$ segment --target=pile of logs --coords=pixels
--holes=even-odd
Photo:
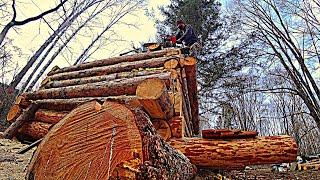
[[[150,179],[154,178],[165,179],[190,179],[196,174],[196,166],[223,169],[238,169],[253,164],[263,164],[295,161],[298,146],[290,136],[258,137],[256,132],[248,132],[237,130],[202,130],[202,138],[193,138],[200,133],[196,73],[196,58],[182,55],[179,49],[166,49],[164,50],[118,57],[95,61],[64,68],[54,67],[42,83],[39,90],[22,94],[17,98],[7,117],[12,124],[4,133],[4,137],[10,138],[14,136],[34,140],[42,139],[29,167],[28,174],[28,179],[55,178],[67,179],[71,177],[99,179],[127,178],[132,179]]]

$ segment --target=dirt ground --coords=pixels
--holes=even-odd
[[[242,180],[292,180],[320,180],[320,171],[307,171],[279,172],[271,172],[270,166],[264,166],[264,168],[259,167],[252,170],[240,171],[236,171],[218,172],[213,170],[203,169],[199,169],[198,176],[194,179],[199,180],[229,179]],[[25,179],[26,168],[31,158],[35,148],[22,155],[16,153],[21,149],[26,146],[25,144],[21,144],[20,142],[3,139],[0,138],[0,180],[21,180]]]

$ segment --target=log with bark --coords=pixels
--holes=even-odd
[[[246,139],[228,140],[217,140],[194,138],[170,139],[169,143],[175,148],[179,150],[189,158],[193,164],[203,167],[208,167],[218,169],[241,169],[248,165],[272,164],[288,162],[292,162],[296,160],[297,152],[297,145],[294,139],[289,136],[272,136],[270,137],[263,137]]]
[[[84,104],[73,110],[62,120],[52,128],[42,141],[35,153],[27,170],[27,179],[68,179],[72,178],[85,179],[148,179],[152,178],[161,179],[190,179],[195,175],[196,169],[185,156],[168,145],[156,132],[149,118],[142,110],[138,109],[132,110],[123,105],[113,102],[107,102],[102,105],[95,101]]]
[[[104,97],[108,96],[131,95],[135,95],[137,86],[144,80],[150,78],[154,78],[156,77],[162,79],[165,83],[170,84],[171,74],[170,72],[166,72],[160,74],[144,76],[136,77],[128,79],[122,80],[118,80],[102,82],[95,83],[89,84],[72,86],[56,88],[39,90],[39,91],[25,93],[24,95],[28,100],[49,99],[57,99],[61,98],[62,99],[82,97]]]
[[[16,134],[18,130],[24,123],[25,122],[31,119],[33,119],[34,115],[38,108],[38,105],[36,104],[31,104],[27,109],[23,111],[19,117],[5,130],[3,136],[5,138],[10,139]]]
[[[31,139],[37,140],[43,138],[48,132],[51,126],[53,126],[53,124],[42,122],[32,121],[30,122],[24,123],[20,129],[19,128],[19,133],[23,135],[28,135],[26,136],[33,138]]]
[[[67,67],[56,70],[48,73],[49,76],[56,74],[74,71],[76,71],[93,68],[95,67],[108,66],[116,64],[123,62],[131,62],[144,60],[146,59],[157,58],[165,56],[178,55],[180,50],[176,49],[167,49],[165,50],[153,52],[141,53],[138,54],[116,57],[100,60],[84,63],[74,66]]]
[[[40,108],[44,109],[60,111],[70,111],[80,105],[90,101],[95,100],[99,102],[103,102],[107,100],[109,101],[113,101],[121,103],[129,104],[133,106],[139,106],[139,102],[136,97],[137,96],[128,96],[124,95],[123,96],[119,96],[99,97],[86,97],[80,98],[60,99],[49,99],[37,100],[34,102],[38,104]]]
[[[152,118],[159,119],[167,119],[169,120],[174,114],[174,106],[171,100],[167,90],[166,84],[161,79],[157,78],[151,78],[143,81],[138,85],[136,91],[136,95],[140,103]]]
[[[238,129],[233,130],[225,129],[205,129],[207,130],[202,130],[202,138],[209,139],[233,139],[250,138],[255,138],[258,134],[258,132],[254,131],[242,131]]]
[[[184,117],[182,116],[177,116],[175,117],[174,117],[168,121],[169,126],[170,126],[172,137],[179,138],[183,138],[185,133],[184,131],[185,131]]]
[[[190,102],[191,109],[192,115],[192,120],[194,132],[196,134],[200,133],[199,132],[199,106],[198,102],[197,85],[196,73],[197,69],[196,64],[196,59],[193,57],[187,57],[181,62],[185,72],[187,82],[188,94]]]
[[[43,122],[48,123],[56,124],[57,123],[66,116],[69,112],[67,111],[56,111],[44,109],[39,109],[35,114],[35,121]]]
[[[16,104],[15,104],[12,106],[11,107],[7,115],[7,121],[9,122],[13,122],[16,118],[20,117],[19,116],[22,112],[22,108],[20,108],[20,106]]]
[[[105,75],[100,76],[86,77],[82,78],[72,79],[57,81],[51,81],[43,85],[44,90],[45,89],[61,87],[77,85],[92,83],[104,81],[109,81],[117,79],[130,78],[134,77],[143,76],[154,74],[159,74],[164,72],[167,70],[161,69],[151,69],[153,70],[136,71],[124,72],[116,73]]]
[[[50,76],[47,77],[49,77],[51,81],[56,80],[76,79],[86,77],[98,76],[105,75],[113,73],[128,72],[132,71],[133,69],[146,68],[156,68],[163,67],[165,62],[176,57],[162,57],[160,58],[156,58],[133,62],[125,62],[113,65],[107,66],[97,67],[89,69],[82,70],[69,72],[61,73]]]

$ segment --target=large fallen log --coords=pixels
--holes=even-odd
[[[161,79],[157,78],[151,78],[143,81],[138,85],[136,91],[136,95],[140,103],[152,118],[163,119],[167,119],[169,120],[174,114],[174,107],[173,103],[172,103],[165,84]]]
[[[132,71],[133,69],[146,68],[154,68],[163,67],[165,62],[175,57],[162,57],[160,58],[156,58],[133,62],[126,62],[108,66],[98,67],[95,68],[76,71],[61,73],[50,76],[49,77],[50,80],[57,80],[76,79],[86,77],[99,76],[114,73],[116,73],[128,71]]]
[[[33,92],[28,92],[23,95],[29,100],[48,99],[60,99],[58,98],[64,99],[68,98],[87,97],[104,97],[108,96],[131,95],[135,95],[137,86],[145,79],[149,78],[153,78],[157,77],[163,80],[170,85],[171,74],[170,72],[166,72],[160,74],[136,77],[128,79],[111,81],[107,82],[101,82],[89,84],[64,87],[48,89],[45,89]]]
[[[95,67],[107,66],[112,65],[123,62],[129,62],[138,61],[146,59],[156,58],[164,56],[178,55],[180,50],[176,49],[167,49],[165,50],[153,52],[141,53],[133,55],[131,55],[116,57],[100,60],[85,63],[74,66],[67,67],[59,69],[57,69],[47,74],[50,76],[55,74],[67,72],[76,71],[87,69]]]
[[[297,152],[297,145],[294,139],[289,136],[272,136],[270,137],[261,137],[253,139],[228,140],[217,140],[194,138],[170,139],[169,143],[175,148],[179,150],[189,158],[193,164],[204,167],[208,167],[218,169],[241,169],[248,165],[272,164],[288,162],[292,162],[296,160]]]
[[[52,81],[48,82],[43,85],[43,88],[47,89],[52,88],[62,87],[69,86],[85,84],[98,82],[105,81],[109,81],[117,79],[130,78],[141,76],[144,76],[154,74],[159,74],[165,71],[164,69],[154,69],[152,70],[137,71],[123,72],[117,73],[99,76],[87,77],[82,78],[72,79],[57,81]]]
[[[152,178],[161,179],[190,179],[194,176],[196,169],[185,156],[172,148],[159,136],[145,113],[139,109],[131,110],[123,105],[112,102],[105,103],[101,105],[95,101],[84,104],[73,110],[62,120],[52,128],[42,141],[37,149],[27,170],[27,179],[68,179],[72,178],[85,179],[148,179]]]

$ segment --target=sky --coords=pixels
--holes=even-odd
[[[137,28],[120,27],[115,29],[119,39],[124,40],[116,44],[112,44],[96,52],[89,60],[104,59],[109,57],[116,56],[121,52],[132,50],[132,46],[139,47],[141,42],[146,42],[155,41],[156,30],[154,21],[146,16],[144,9],[142,9],[135,13],[135,16],[128,16],[124,18],[124,21],[135,24]],[[52,31],[43,23],[40,24],[38,21],[29,23],[14,30],[12,28],[9,32],[7,36],[13,39],[13,44],[21,49],[22,57],[14,56],[13,61],[18,68],[5,78],[4,82],[7,83],[11,81],[13,74],[18,72],[26,63],[29,58],[46,39]],[[20,0],[17,4],[17,20],[22,20],[28,17],[34,16],[46,10],[50,7],[54,7],[56,1],[46,0]],[[148,0],[148,5],[146,8],[150,10],[153,9],[158,16],[160,16],[158,8],[161,6],[170,4],[170,0]],[[47,71],[51,69],[54,65],[58,65],[60,67],[70,66],[72,62],[69,62],[65,59],[73,59],[77,57],[76,55],[73,57],[63,57],[59,56],[55,61],[48,69]],[[73,43],[74,49],[80,48],[76,45],[85,47],[85,44],[90,42],[90,38],[88,39],[77,39],[77,41],[81,41],[81,43]]]

